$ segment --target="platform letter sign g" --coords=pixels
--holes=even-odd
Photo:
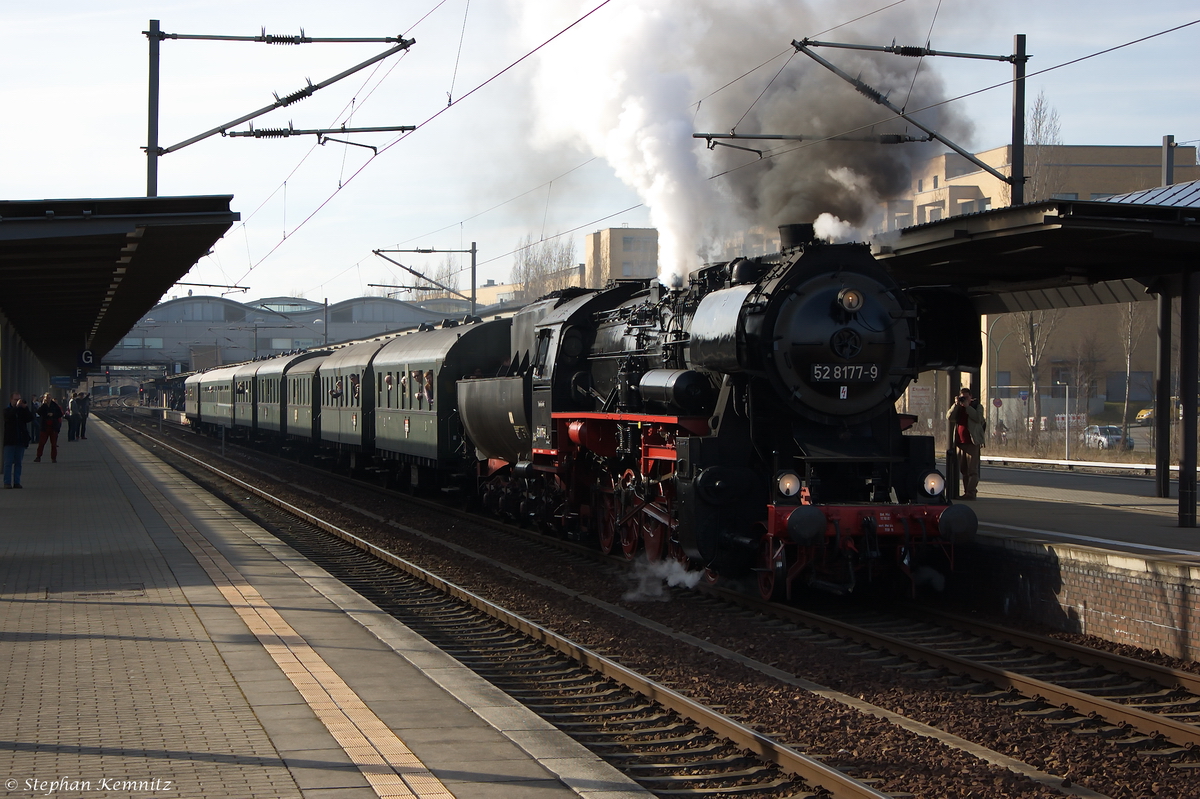
[[[83,369],[90,369],[94,364],[94,356],[92,350],[83,350],[78,352],[78,366]]]

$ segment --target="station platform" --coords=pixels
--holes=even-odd
[[[21,490],[0,490],[0,774],[5,796],[303,797],[310,799],[401,797],[476,799],[586,797],[609,799],[649,796],[646,791],[258,527],[92,416],[87,440],[61,444],[57,464],[27,451]]]
[[[980,520],[980,529],[988,534],[1103,548],[1119,552],[1200,564],[1200,530],[1178,526],[1178,488],[1172,483],[1172,498],[1154,497],[1154,480],[1148,476],[1058,471],[1031,468],[983,466],[977,500],[972,505]]]

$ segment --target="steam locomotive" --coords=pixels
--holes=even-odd
[[[950,504],[935,463],[933,437],[902,434],[912,419],[897,413],[894,403],[920,371],[979,365],[978,319],[966,298],[941,288],[901,288],[862,244],[830,244],[816,239],[809,224],[783,226],[780,253],[708,265],[692,273],[685,287],[667,289],[649,280],[620,280],[604,289],[563,289],[523,308],[512,319],[467,320],[339,347],[226,367],[191,376],[185,383],[187,417],[196,428],[285,442],[322,458],[412,484],[467,485],[486,510],[536,525],[549,533],[595,541],[603,552],[654,560],[673,559],[708,574],[753,579],[764,598],[783,598],[800,585],[844,592],[884,571],[914,575],[919,567],[952,568],[955,546],[973,537],[978,521],[969,506]]]

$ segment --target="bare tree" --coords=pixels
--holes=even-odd
[[[1064,190],[1067,170],[1057,161],[1056,151],[1063,146],[1059,113],[1048,103],[1044,90],[1038,94],[1027,120],[1025,158],[1027,181],[1025,196],[1027,204],[1050,199]]]
[[[450,255],[446,255],[436,268],[432,279],[448,289],[459,290],[461,270]],[[429,293],[430,298],[450,298],[458,295],[440,289]]]
[[[1081,402],[1085,411],[1092,396],[1092,388],[1101,373],[1101,368],[1108,355],[1108,348],[1103,344],[1098,329],[1092,328],[1084,333],[1076,342],[1072,355],[1073,365],[1074,390],[1076,398],[1076,408]]]
[[[526,299],[534,299],[576,283],[575,245],[572,236],[537,241],[530,233],[520,243],[510,280],[522,293]]]
[[[1125,359],[1125,386],[1122,419],[1123,440],[1129,438],[1129,404],[1132,385],[1132,355],[1137,346],[1146,327],[1146,315],[1137,312],[1136,303],[1128,302],[1121,310],[1119,325],[1121,336],[1121,343]]]
[[[1030,422],[1029,440],[1031,447],[1036,447],[1039,439],[1041,412],[1038,384],[1041,362],[1054,331],[1064,315],[1061,310],[1056,310],[1026,312],[1015,320],[1013,331],[1024,353],[1024,364],[1029,392],[1028,400],[1032,418]]]

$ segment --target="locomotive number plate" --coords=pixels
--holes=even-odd
[[[878,379],[880,372],[878,365],[874,364],[825,364],[813,363],[811,367],[811,380],[815,382],[873,382]]]

